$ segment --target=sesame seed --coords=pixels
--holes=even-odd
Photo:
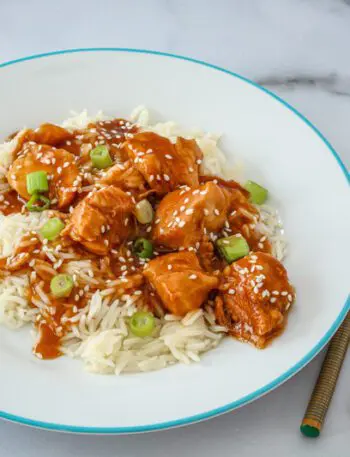
[[[142,291],[140,290],[136,290],[134,293],[134,295],[141,295],[142,293]]]
[[[190,215],[194,213],[194,210],[192,209],[187,209],[185,212],[186,215]]]
[[[197,275],[195,274],[193,274],[189,276],[189,279],[193,280],[197,279]]]
[[[181,220],[183,221],[179,221],[181,222],[178,224],[180,228],[184,227],[185,225],[185,221]]]
[[[185,206],[183,204],[180,208],[180,212],[183,212],[185,210]]]
[[[209,210],[206,208],[205,207],[203,211],[205,216],[208,216],[209,214]]]
[[[201,159],[197,159],[196,162],[199,166],[202,162],[202,160]]]
[[[173,158],[170,154],[166,154],[165,157],[166,158],[170,160],[174,159]]]
[[[273,293],[271,294],[278,296],[280,294],[279,291],[275,290],[271,292]]]
[[[195,195],[199,194],[200,190],[198,189],[195,190],[191,193],[194,195]]]
[[[124,263],[126,261],[124,257],[121,256],[117,259],[121,262]]]
[[[170,181],[170,177],[166,174],[163,175],[165,181]]]
[[[218,209],[214,209],[214,214],[216,215],[220,215],[220,213]]]
[[[259,241],[258,246],[261,250],[264,246],[263,243],[260,243]]]
[[[287,296],[288,295],[288,291],[282,291],[281,294],[283,296]]]
[[[231,288],[228,290],[228,292],[230,295],[234,295],[235,294],[235,290]]]
[[[178,215],[178,211],[176,209],[172,214],[174,217]]]
[[[287,297],[290,302],[294,299],[293,298],[291,294],[288,294],[288,297]]]
[[[277,302],[275,301],[277,300],[276,297],[271,297],[270,300],[271,303]]]
[[[170,263],[168,266],[168,270],[172,270],[172,266]]]
[[[191,174],[194,170],[192,167],[189,167],[188,170]]]

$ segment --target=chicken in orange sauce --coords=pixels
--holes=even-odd
[[[286,270],[278,260],[266,253],[256,252],[245,257],[231,264],[224,269],[215,306],[215,314],[219,323],[228,328],[230,334],[242,340],[250,342],[259,348],[265,347],[271,338],[281,332],[284,328],[287,312],[295,297],[294,289],[289,282]]]
[[[114,165],[105,172],[102,175],[98,182],[104,185],[113,185],[122,189],[126,191],[130,191],[135,192],[138,194],[142,194],[146,192],[146,183],[141,173],[134,167],[133,167],[129,161],[122,163],[118,163]]]
[[[49,182],[49,197],[54,204],[56,200],[57,208],[65,208],[72,202],[81,184],[78,167],[76,165],[73,155],[63,149],[56,149],[53,147],[45,145],[39,145],[30,143],[25,148],[21,155],[13,162],[9,169],[7,176],[8,182],[13,189],[24,199],[29,200],[30,196],[27,189],[26,175],[39,170],[46,172]]]
[[[133,230],[133,217],[132,213],[134,205],[130,197],[125,192],[118,188],[113,186],[109,186],[93,192],[83,199],[75,208],[73,212],[69,223],[62,234],[69,235],[73,240],[82,244],[88,250],[99,255],[106,255],[112,248],[126,240]]]
[[[198,309],[206,300],[210,291],[217,287],[218,283],[218,278],[205,273],[202,269],[194,252],[180,252],[160,256],[149,262],[148,266],[144,271],[144,275],[149,281],[162,301],[164,307],[170,312],[175,315],[182,316],[191,311]]]
[[[173,190],[182,185],[197,186],[199,181],[198,180],[199,166],[202,161],[202,153],[198,146],[194,140],[189,140],[179,137],[176,143],[172,144],[169,139],[163,137],[152,132],[142,132],[135,135],[125,143],[125,147],[134,165],[144,177],[151,189],[155,190],[159,194],[163,195]]]
[[[174,249],[182,247],[186,248],[194,245],[201,240],[206,233],[219,231],[224,227],[230,207],[231,196],[229,191],[213,182],[209,182],[197,187],[180,189],[170,193],[163,198],[156,212],[153,236],[156,243]]]

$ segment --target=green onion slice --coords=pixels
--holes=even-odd
[[[50,285],[51,292],[56,298],[60,298],[67,297],[69,296],[74,286],[73,278],[69,275],[65,274],[58,274],[52,278]]]
[[[49,189],[47,174],[45,171],[36,171],[26,175],[26,184],[27,190],[30,195],[37,193],[47,192]]]
[[[243,236],[239,235],[233,235],[233,236],[222,238],[216,241],[216,245],[220,254],[228,263],[232,263],[232,262],[241,258],[249,254],[250,249],[248,244],[246,240]]]
[[[155,326],[155,321],[154,317],[151,313],[147,312],[137,311],[131,316],[129,323],[129,327],[132,333],[136,336],[141,337],[145,337],[151,335],[152,332]]]
[[[145,259],[147,258],[151,258],[153,253],[153,247],[152,243],[148,240],[144,238],[138,238],[134,243],[133,250],[135,255],[136,255],[141,258]]]
[[[50,206],[50,199],[44,196],[37,193],[34,193],[28,202],[27,201],[26,207],[29,211],[34,212],[41,212],[49,208]]]
[[[135,215],[138,221],[142,224],[148,224],[152,222],[154,216],[154,212],[152,206],[148,200],[147,199],[143,199],[136,204],[135,211]]]
[[[52,241],[57,238],[65,226],[65,224],[58,217],[54,217],[54,218],[49,219],[43,226],[40,231],[42,237],[50,241]]]
[[[90,153],[90,157],[92,161],[94,167],[98,168],[99,169],[103,169],[111,166],[113,163],[112,159],[106,146],[100,145],[93,149]]]
[[[252,181],[247,181],[244,186],[244,187],[250,194],[250,199],[252,203],[260,205],[262,204],[267,200],[268,196],[268,190],[256,183]]]

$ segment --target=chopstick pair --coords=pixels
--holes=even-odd
[[[331,341],[324,360],[315,386],[305,413],[300,429],[303,435],[310,437],[318,437],[320,433],[326,414],[334,392],[339,375],[350,341],[350,311]]]

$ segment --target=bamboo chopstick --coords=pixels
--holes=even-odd
[[[350,340],[350,311],[344,321],[330,342],[323,364],[304,416],[300,429],[303,434],[308,437],[315,437],[319,436],[326,414],[334,392],[336,384],[347,350]]]

